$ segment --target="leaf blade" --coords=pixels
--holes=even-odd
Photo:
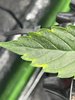
[[[62,77],[62,78],[75,76],[75,70],[74,72],[75,68],[75,29],[74,31],[75,27],[73,26],[68,26],[65,28],[60,27],[58,26],[54,26],[56,27],[52,27],[52,29],[41,29],[40,31],[34,32],[30,32],[28,36],[24,36],[19,38],[19,39],[15,41],[5,42],[0,43],[0,46],[3,47],[7,48],[7,49],[23,56],[22,57],[23,60],[32,61],[32,66],[38,67],[42,67],[43,68],[45,72],[58,73],[58,77]]]

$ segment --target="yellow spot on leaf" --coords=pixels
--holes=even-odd
[[[49,65],[45,64],[34,64],[35,67],[41,67],[45,68]]]
[[[54,32],[54,29],[51,29],[51,32]]]

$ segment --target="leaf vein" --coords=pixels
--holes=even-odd
[[[67,42],[63,39],[53,32],[51,33],[53,33],[60,39],[64,41],[66,44],[67,45],[69,46],[72,51],[73,49],[68,42]]]

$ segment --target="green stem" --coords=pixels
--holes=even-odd
[[[56,19],[56,15],[60,12],[66,12],[70,10],[69,5],[71,0],[53,0],[51,4],[52,5],[49,10],[48,14],[45,15],[43,19],[42,19],[40,23],[42,24],[42,27],[49,27],[53,25],[54,25]],[[44,20],[44,21],[43,22],[43,20]]]

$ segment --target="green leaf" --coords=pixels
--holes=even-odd
[[[18,40],[6,42],[1,42],[0,45],[2,47],[7,48],[7,49],[20,55],[22,55],[22,59],[29,61],[32,61],[32,66],[38,67],[42,67],[43,68],[45,72],[52,73],[58,73],[58,77],[65,78],[66,78],[70,77],[75,76],[75,26],[70,26],[70,25],[66,27],[65,28],[57,26],[55,26],[50,29],[40,29],[39,31],[35,32],[30,32],[28,36],[23,36],[18,39]]]

